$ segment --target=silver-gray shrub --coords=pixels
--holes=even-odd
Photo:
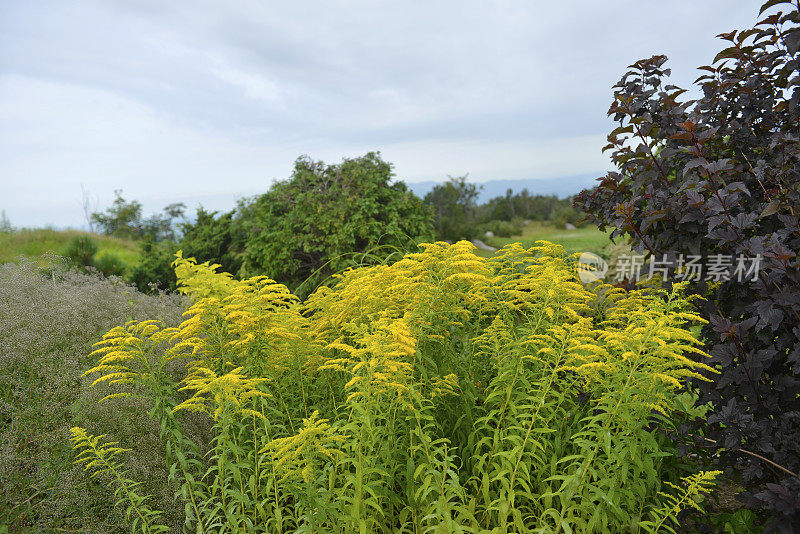
[[[131,477],[146,482],[145,491],[154,495],[153,507],[165,509],[169,521],[177,527],[182,521],[181,512],[170,508],[172,489],[154,484],[152,480],[166,480],[160,443],[158,426],[147,417],[147,408],[130,399],[115,399],[99,404],[95,401],[104,388],[88,388],[88,380],[80,375],[93,364],[88,357],[92,345],[109,329],[128,320],[158,319],[172,325],[177,324],[185,307],[182,297],[166,294],[144,295],[114,276],[108,280],[97,274],[78,272],[68,267],[60,258],[53,256],[38,264],[27,259],[0,265],[0,531],[4,525],[11,531],[53,532],[59,530],[97,532],[124,531],[121,511],[112,509],[113,498],[103,481],[92,482],[80,467],[73,467],[69,428],[77,424],[86,426],[94,433],[103,433],[136,449],[135,459],[126,466]]]

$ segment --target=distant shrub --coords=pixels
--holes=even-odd
[[[105,252],[105,253],[97,255],[94,261],[94,266],[96,269],[107,277],[112,276],[122,277],[127,273],[129,266],[118,254],[111,252]]]
[[[625,261],[630,262],[635,253],[629,244],[623,239],[618,239],[616,243],[612,242],[607,245],[601,250],[596,253],[606,261],[608,266],[607,273],[604,281],[612,283],[616,282],[615,277],[617,272],[625,272]]]
[[[516,221],[511,222],[499,220],[494,220],[480,226],[479,238],[489,230],[497,237],[510,237],[521,234],[522,229],[520,224],[515,224]]]
[[[87,235],[80,235],[71,239],[64,252],[64,256],[74,263],[75,266],[84,267],[92,266],[94,261],[94,257],[98,250],[98,246],[96,240]]]
[[[176,280],[174,272],[170,265],[174,258],[174,254],[178,247],[174,242],[170,241],[157,242],[146,236],[140,244],[140,260],[131,270],[129,279],[141,292],[148,293],[156,289],[174,291],[176,287]]]
[[[554,210],[551,216],[551,223],[557,228],[563,229],[568,223],[578,227],[582,226],[584,223],[584,214],[579,210],[567,205],[568,206],[560,206]]]
[[[0,532],[6,526],[9,532],[122,532],[123,516],[108,505],[113,495],[88,479],[82,468],[73,468],[69,428],[76,424],[83,424],[97,432],[120,436],[139,446],[145,454],[128,466],[141,480],[149,480],[161,465],[148,457],[158,442],[159,430],[134,399],[114,400],[99,405],[95,402],[103,390],[91,391],[80,374],[88,368],[90,346],[113,325],[132,319],[160,319],[175,325],[183,308],[183,300],[177,296],[143,295],[130,286],[71,269],[59,257],[48,257],[40,265],[29,260],[0,265]],[[168,510],[172,495],[165,483],[148,484],[148,492],[155,495],[161,507]],[[183,519],[178,511],[166,517],[178,530]]]

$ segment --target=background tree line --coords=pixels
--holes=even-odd
[[[265,194],[241,200],[233,210],[222,213],[199,207],[193,219],[187,217],[185,203],[174,203],[145,219],[139,201],[125,199],[119,189],[112,205],[104,211],[90,214],[90,223],[103,234],[140,240],[140,262],[128,267],[112,255],[105,255],[101,261],[94,259],[96,249],[88,236],[75,239],[67,253],[79,265],[92,265],[107,274],[123,275],[144,291],[154,288],[174,289],[176,280],[170,265],[177,250],[182,250],[185,256],[220,264],[223,270],[238,276],[265,275],[287,285],[300,294],[306,294],[331,274],[351,266],[381,262],[412,249],[421,241],[472,239],[491,231],[494,235],[507,237],[519,234],[525,221],[548,221],[563,227],[565,223],[581,224],[581,213],[573,208],[571,199],[511,191],[482,204],[478,203],[481,186],[467,181],[467,176],[451,177],[420,199],[401,181],[393,181],[392,164],[383,160],[377,152],[329,165],[306,157],[297,158],[290,179],[275,182]]]
[[[424,202],[433,209],[435,231],[438,238],[453,241],[460,239],[471,239],[482,236],[489,230],[496,236],[507,237],[520,234],[526,221],[534,221],[547,222],[562,228],[568,223],[577,226],[584,223],[583,213],[573,207],[572,197],[560,199],[555,195],[531,194],[526,188],[517,194],[509,188],[504,196],[497,196],[482,204],[478,200],[482,186],[468,182],[466,176],[448,177],[447,181],[434,187],[424,198]]]

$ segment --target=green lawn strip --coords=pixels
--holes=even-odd
[[[610,231],[600,231],[597,227],[589,225],[573,230],[567,230],[537,221],[532,221],[527,225],[523,227],[522,235],[505,238],[501,237],[482,238],[488,245],[499,248],[514,242],[521,242],[526,248],[532,246],[538,240],[546,240],[563,246],[568,253],[581,252],[592,252],[598,254],[604,247],[610,243]]]

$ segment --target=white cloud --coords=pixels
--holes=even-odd
[[[211,61],[214,66],[211,67],[211,72],[222,80],[238,88],[242,91],[243,96],[250,99],[262,101],[271,105],[281,104],[282,98],[278,86],[274,81],[263,75],[256,72],[250,72],[242,70],[226,64],[225,60],[217,54]]]

